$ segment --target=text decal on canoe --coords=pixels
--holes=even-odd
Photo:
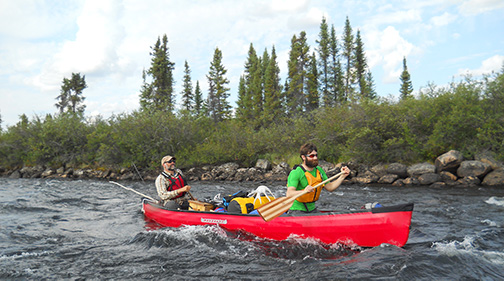
[[[211,219],[205,218],[201,218],[201,222],[203,223],[220,224],[227,224],[227,220]]]

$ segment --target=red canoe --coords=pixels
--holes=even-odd
[[[319,213],[298,215],[294,216],[285,214],[266,223],[259,215],[224,213],[220,212],[206,211],[169,210],[147,200],[144,200],[142,210],[146,218],[150,219],[163,226],[170,227],[179,227],[187,225],[218,225],[224,229],[232,231],[245,231],[259,237],[276,240],[284,240],[292,236],[303,238],[312,238],[328,244],[339,243],[364,247],[374,247],[385,243],[401,247],[405,245],[409,236],[413,207],[413,203],[346,212],[334,212],[324,211]]]

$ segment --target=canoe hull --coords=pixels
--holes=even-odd
[[[413,208],[413,203],[345,213],[326,212],[299,216],[283,215],[267,223],[259,216],[255,215],[235,214],[215,212],[205,212],[178,210],[168,210],[144,200],[143,209],[145,217],[167,227],[180,227],[186,225],[218,225],[224,229],[232,231],[245,231],[262,238],[277,240],[284,240],[292,236],[303,238],[312,238],[328,244],[339,243],[364,247],[374,247],[385,243],[401,247],[405,245],[408,239]]]

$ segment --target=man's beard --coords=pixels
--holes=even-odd
[[[318,166],[318,159],[312,159],[314,160],[306,159],[306,163],[305,163],[307,167],[312,168],[314,168]]]
[[[175,166],[171,166],[171,167],[167,169],[170,171],[175,171],[176,169],[176,167]]]

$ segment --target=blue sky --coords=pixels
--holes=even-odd
[[[504,1],[500,0],[350,1],[281,0],[273,1],[216,1],[118,0],[66,1],[21,0],[16,1],[0,0],[0,113],[3,121],[2,128],[16,124],[23,113],[31,118],[57,112],[55,105],[63,78],[70,78],[73,71],[85,75],[88,86],[84,91],[87,116],[101,115],[106,118],[114,114],[126,113],[139,108],[139,92],[142,82],[142,71],[150,66],[150,49],[160,35],[167,34],[170,56],[175,65],[177,101],[180,100],[184,61],[188,60],[194,83],[198,80],[206,97],[207,82],[206,78],[216,46],[223,51],[223,64],[227,68],[231,91],[230,102],[235,107],[238,84],[251,42],[260,55],[266,47],[270,53],[273,44],[276,48],[283,84],[286,73],[286,64],[292,36],[303,31],[307,33],[311,50],[314,51],[322,17],[326,17],[329,24],[334,25],[338,38],[341,38],[345,19],[348,15],[354,31],[360,30],[378,94],[384,97],[397,97],[400,85],[399,76],[402,70],[402,58],[406,57],[415,92],[431,83],[441,86],[460,79],[467,74],[477,77],[483,74],[501,70],[504,62]]]

